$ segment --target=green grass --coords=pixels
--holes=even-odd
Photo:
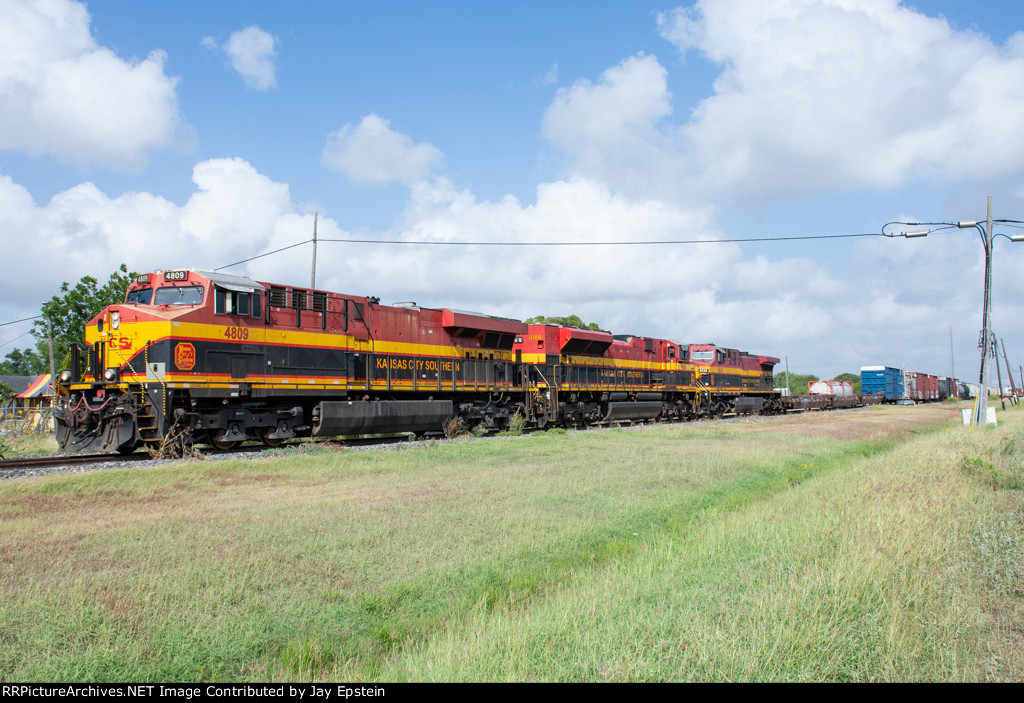
[[[54,454],[58,453],[58,447],[53,435],[45,432],[34,432],[28,433],[17,429],[16,425],[10,424],[10,434],[0,437],[0,458],[4,457],[11,458],[21,456],[28,456]]]
[[[992,558],[975,538],[980,515],[994,531],[1020,452],[1009,423],[994,432],[923,431],[946,418],[928,416],[900,430],[914,409],[861,412],[835,424],[815,418],[582,433],[557,433],[446,443],[396,451],[285,450],[272,460],[203,462],[54,476],[0,484],[0,666],[9,680],[869,680],[968,680],[1006,675],[1007,648],[986,644],[1003,630],[985,619],[998,598],[1013,598],[1014,552]],[[988,463],[1000,477],[996,484],[965,457]],[[1003,596],[981,574],[998,572]]]
[[[963,678],[979,654],[974,648],[982,616],[956,582],[957,556],[967,547],[963,534],[952,528],[962,495],[956,489],[936,496],[930,470],[900,471],[915,460],[922,441],[815,479],[811,483],[735,509],[711,508],[696,522],[649,535],[631,555],[586,572],[579,571],[526,608],[472,610],[458,625],[433,635],[427,644],[410,647],[380,674],[386,679],[517,680],[657,680],[735,681],[766,680],[954,680]],[[963,629],[973,629],[973,637],[964,642]],[[938,514],[945,529],[934,529]]]

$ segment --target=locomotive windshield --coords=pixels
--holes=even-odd
[[[203,287],[199,286],[186,286],[178,287],[170,286],[157,289],[153,297],[153,305],[197,305],[202,303],[203,299]]]
[[[126,303],[142,304],[147,305],[151,304],[153,293],[153,288],[141,288],[128,292],[126,299]]]

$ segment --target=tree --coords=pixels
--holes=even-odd
[[[126,265],[122,263],[117,271],[111,274],[104,287],[99,287],[97,280],[91,276],[85,276],[71,289],[69,282],[62,282],[61,293],[42,305],[41,312],[44,319],[36,322],[33,331],[38,341],[36,345],[45,350],[47,342],[47,320],[52,329],[55,360],[61,359],[71,343],[84,344],[84,335],[86,324],[106,306],[123,302],[127,288],[137,274],[128,272]]]
[[[820,380],[818,376],[811,374],[803,374],[789,373],[789,387],[793,396],[804,395],[808,394],[809,383]],[[776,370],[774,377],[775,387],[786,388],[786,372]]]
[[[31,349],[21,350],[13,349],[0,364],[0,375],[11,375],[20,376],[35,375],[46,372],[48,365],[48,357],[42,357],[35,351]]]
[[[523,321],[527,324],[549,324],[588,329],[595,330],[601,330],[601,327],[596,323],[584,323],[580,317],[576,315],[572,315],[563,317],[551,317],[539,315]]]
[[[15,375],[29,375],[49,372],[49,361],[47,320],[52,330],[55,371],[60,371],[71,343],[83,345],[86,324],[106,306],[123,302],[127,288],[137,274],[128,272],[126,265],[122,263],[116,272],[111,274],[106,284],[100,287],[96,278],[86,275],[72,288],[68,281],[61,284],[60,293],[41,305],[42,318],[34,323],[32,332],[36,339],[36,349],[15,350],[9,353],[0,367],[4,374]]]
[[[858,374],[848,373],[842,373],[844,374],[837,375],[834,380],[846,381],[852,384],[854,394],[859,394],[861,391],[861,378]]]

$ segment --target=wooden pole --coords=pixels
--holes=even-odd
[[[311,288],[315,289],[316,285],[316,274],[317,252],[317,237],[318,211],[314,217],[313,249],[312,265]]]

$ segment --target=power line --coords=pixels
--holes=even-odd
[[[23,337],[31,333],[31,329],[14,338],[5,342],[0,343],[0,349],[12,344]]]
[[[524,247],[591,246],[637,246],[684,245],[772,242],[817,240],[891,236],[882,233],[872,232],[851,234],[748,238],[672,240],[567,241],[461,241],[415,240],[352,239],[332,238],[317,238],[318,242],[389,245]],[[307,239],[290,245],[212,269],[219,271],[307,244],[313,243],[314,239]]]
[[[614,241],[558,241],[554,242],[544,241],[518,242],[508,241],[464,241],[344,239],[320,238],[319,242],[331,242],[369,244],[447,246],[493,246],[522,247],[589,246],[641,246],[710,244],[813,240],[887,236],[880,233],[858,233],[854,234],[828,235],[816,235],[780,237],[714,239],[678,240],[636,240]]]
[[[269,252],[258,255],[239,261],[213,269],[215,271],[219,271],[226,268],[230,268],[237,265],[285,251],[311,242],[311,238],[310,240],[306,240]]]
[[[15,324],[22,322],[39,319],[43,317],[41,315],[19,320],[12,321],[10,322],[0,323],[0,327]]]

